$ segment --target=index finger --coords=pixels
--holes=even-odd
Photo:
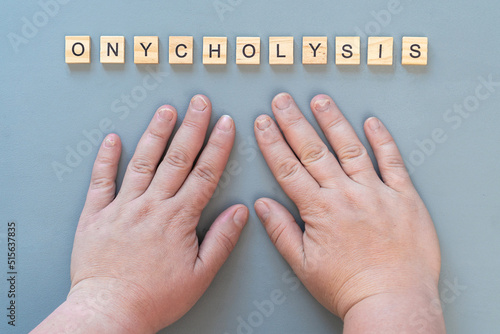
[[[262,115],[257,118],[254,127],[255,134],[260,149],[268,165],[276,179],[285,192],[293,201],[300,208],[313,197],[315,197],[320,189],[320,186],[317,182],[308,172],[297,158],[291,149],[285,141],[274,121],[268,115]]]
[[[194,216],[199,216],[211,198],[215,190],[226,165],[234,142],[235,134],[235,127],[234,122],[230,116],[225,115],[220,118],[213,130],[206,146],[202,152],[195,166],[174,198],[180,199],[180,202],[187,204],[188,211],[192,212]]]
[[[334,156],[329,150],[310,123],[306,119],[290,95],[286,93],[281,93],[276,96],[272,103],[273,112],[280,127],[287,141],[299,159],[302,164],[311,175],[322,187],[331,188],[337,188],[343,179],[347,179],[346,175],[342,169]]]

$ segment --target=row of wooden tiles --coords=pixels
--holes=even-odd
[[[393,37],[368,37],[367,52],[367,65],[392,65],[394,56],[393,48],[394,44]],[[402,54],[401,61],[402,65],[427,65],[428,53],[428,37],[402,37]],[[361,41],[359,36],[352,37],[335,37],[335,65],[359,65],[361,57]],[[134,64],[159,64],[159,41],[158,36],[134,36]],[[269,65],[290,65],[294,63],[294,37],[269,37]],[[302,46],[302,64],[327,64],[328,38],[324,36],[303,37]],[[67,64],[82,63],[91,63],[91,36],[66,36],[65,55]],[[236,64],[247,65],[260,65],[261,57],[260,53],[261,45],[260,37],[236,37]],[[193,64],[193,36],[169,36],[169,64]],[[125,36],[101,36],[100,43],[100,63],[125,63]],[[227,37],[203,37],[203,49],[202,60],[203,64],[227,64]]]

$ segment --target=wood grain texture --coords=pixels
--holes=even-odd
[[[125,36],[101,36],[100,41],[100,63],[121,64],[125,63]]]
[[[302,54],[302,64],[327,64],[328,37],[324,36],[312,37],[307,36],[303,37]]]
[[[368,37],[367,60],[367,65],[379,65],[388,66],[393,65],[393,37]]]
[[[336,58],[335,60],[337,65],[360,65],[360,36],[354,36],[352,37],[336,37]]]
[[[87,64],[91,62],[91,36],[65,36],[65,62],[68,64],[76,64],[80,63],[83,64]]]
[[[194,43],[193,40],[193,36],[169,36],[169,64],[193,64],[193,47]]]
[[[428,37],[403,37],[402,42],[402,65],[416,65],[423,66],[427,65],[428,61]]]
[[[158,36],[134,36],[134,64],[159,64],[159,45]]]
[[[292,65],[294,62],[294,37],[269,37],[269,65]]]
[[[227,63],[227,37],[203,37],[203,64],[210,65],[223,65]]]
[[[260,46],[261,42],[260,37],[237,37],[236,42],[236,64],[241,65],[259,65],[261,56],[260,50]]]

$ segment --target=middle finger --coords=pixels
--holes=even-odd
[[[303,115],[290,95],[286,93],[281,93],[276,96],[272,103],[272,109],[278,123],[285,136],[287,141],[302,163],[307,170],[316,180],[322,187],[332,188],[338,185],[339,179],[348,179],[336,159],[311,125]]]
[[[197,95],[192,98],[183,122],[173,140],[151,183],[150,189],[147,190],[159,195],[162,199],[166,199],[175,195],[180,188],[191,171],[194,162],[204,142],[211,115],[211,105],[209,99],[205,96],[201,95]]]

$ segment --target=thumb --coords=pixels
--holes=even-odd
[[[234,248],[245,225],[249,216],[249,211],[247,207],[243,205],[234,205],[227,209],[217,217],[207,233],[200,247],[195,267],[197,267],[205,273],[202,274],[209,275],[212,279],[222,266]]]
[[[304,257],[303,236],[303,232],[297,224],[294,218],[288,210],[281,204],[269,198],[261,198],[255,202],[254,206],[257,214],[264,226],[271,240],[277,249],[295,272],[302,267]]]

